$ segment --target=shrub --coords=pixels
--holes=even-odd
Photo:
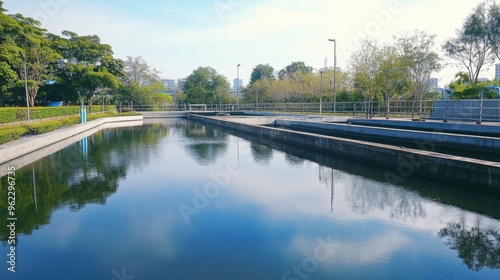
[[[30,119],[40,119],[58,117],[69,115],[79,114],[80,108],[79,106],[65,106],[61,107],[36,107],[30,108]],[[8,108],[0,108],[0,123],[6,123],[22,121],[27,120],[27,108],[13,107]],[[116,111],[116,106],[112,105],[105,106],[106,111]],[[89,109],[86,110],[89,112]]]
[[[28,132],[28,128],[21,126],[15,126],[11,127],[7,127],[0,129],[0,144],[2,144],[19,139],[20,137]]]
[[[17,115],[16,117],[17,108],[0,108],[0,123],[7,123],[11,122],[16,121]]]
[[[28,130],[28,134],[32,135],[36,135],[46,133],[57,129],[63,126],[63,124],[62,120],[48,120],[50,121],[45,121],[38,123],[34,123],[26,124],[25,126]]]
[[[45,133],[50,132],[62,127],[68,127],[80,123],[80,116],[70,116],[61,118],[49,120],[44,120],[39,122],[24,124],[26,123],[19,124],[2,126],[0,129],[0,144],[4,144],[16,140],[25,135],[36,135]],[[108,111],[110,112],[90,114],[86,116],[88,121],[89,121],[104,117],[108,117],[119,116],[119,114],[114,111]]]

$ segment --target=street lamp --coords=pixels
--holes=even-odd
[[[321,69],[320,72],[320,104],[319,113],[321,117],[322,114],[322,97],[323,85],[322,81],[323,73],[323,69]]]
[[[334,43],[334,116],[336,113],[336,97],[337,93],[336,82],[336,66],[337,62],[336,57],[336,39],[329,39],[327,40]]]
[[[27,120],[30,121],[30,114],[29,101],[29,97],[27,81],[27,74],[26,57],[25,55],[21,50],[20,54],[23,60],[24,64],[24,71],[25,89],[26,95],[27,113]]]
[[[237,64],[237,99],[238,111],[239,109],[239,87],[240,89],[239,82],[239,68],[241,65],[242,64]]]

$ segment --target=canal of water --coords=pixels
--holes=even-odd
[[[104,130],[24,167],[11,166],[11,173],[0,179],[0,279],[230,279],[500,279],[500,198],[496,195],[462,188],[413,175],[410,168],[403,174],[375,166],[244,135],[233,134],[182,119],[148,121],[142,126]]]

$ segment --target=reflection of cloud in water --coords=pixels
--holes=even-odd
[[[335,238],[318,237],[327,242],[331,242],[330,246],[332,253],[326,261],[329,265],[319,266],[332,269],[338,268],[339,264],[351,266],[368,265],[368,264],[385,262],[389,261],[393,254],[406,249],[411,242],[408,237],[398,232],[391,231],[378,236],[371,237],[370,239],[361,240],[335,240]],[[307,236],[296,236],[291,245],[290,251],[305,257],[313,256],[315,250],[320,244],[317,239]]]
[[[54,224],[49,227],[45,227],[40,230],[37,234],[40,239],[47,243],[51,244],[51,246],[60,250],[66,250],[74,245],[75,240],[73,236],[77,236],[77,233],[81,231],[80,220],[71,218],[71,214],[69,214],[66,210],[62,210],[58,213],[54,213],[54,215],[61,215],[65,217],[61,219],[60,224]],[[45,249],[47,244],[41,244],[35,243],[35,244],[40,246]]]
[[[174,242],[175,228],[179,223],[177,212],[162,213],[160,208],[157,212],[153,212],[148,216],[148,220],[144,218],[144,213],[138,212],[131,215],[129,225],[134,237],[138,240],[141,240],[145,242],[144,247],[150,247],[155,249],[150,251],[161,254],[161,258],[165,258],[171,260],[175,258],[176,247]],[[154,213],[160,213],[162,214],[152,214]]]

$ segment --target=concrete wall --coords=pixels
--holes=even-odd
[[[458,157],[419,150],[408,149],[361,141],[326,136],[277,128],[264,127],[239,123],[232,118],[205,117],[188,114],[189,119],[234,130],[240,131],[260,137],[313,149],[323,152],[341,156],[387,167],[388,172],[387,180],[395,183],[413,174],[418,174],[436,179],[476,188],[481,188],[500,193],[500,163]]]
[[[363,119],[349,119],[348,122],[354,125],[358,125],[404,129],[422,130],[426,131],[454,133],[470,135],[483,135],[487,136],[500,137],[500,125],[488,125],[484,124],[480,125],[476,124],[460,123],[429,121],[425,122],[417,121],[395,120],[364,119]]]
[[[129,116],[125,117],[121,117],[103,118],[69,127],[40,135],[25,138],[2,145],[0,145],[0,164],[2,164],[10,161],[58,142],[75,136],[81,133],[100,127],[105,124],[112,123],[116,123],[138,121],[142,123],[144,117],[140,116]]]
[[[473,150],[479,150],[487,152],[492,151],[500,152],[500,138],[469,135],[459,135],[447,133],[437,132],[416,131],[410,130],[389,128],[361,126],[344,124],[337,124],[314,122],[291,120],[276,120],[276,125],[286,128],[311,131],[317,131],[344,134],[353,134],[365,137],[369,137],[381,139],[393,140],[410,142],[433,143],[445,146]]]

